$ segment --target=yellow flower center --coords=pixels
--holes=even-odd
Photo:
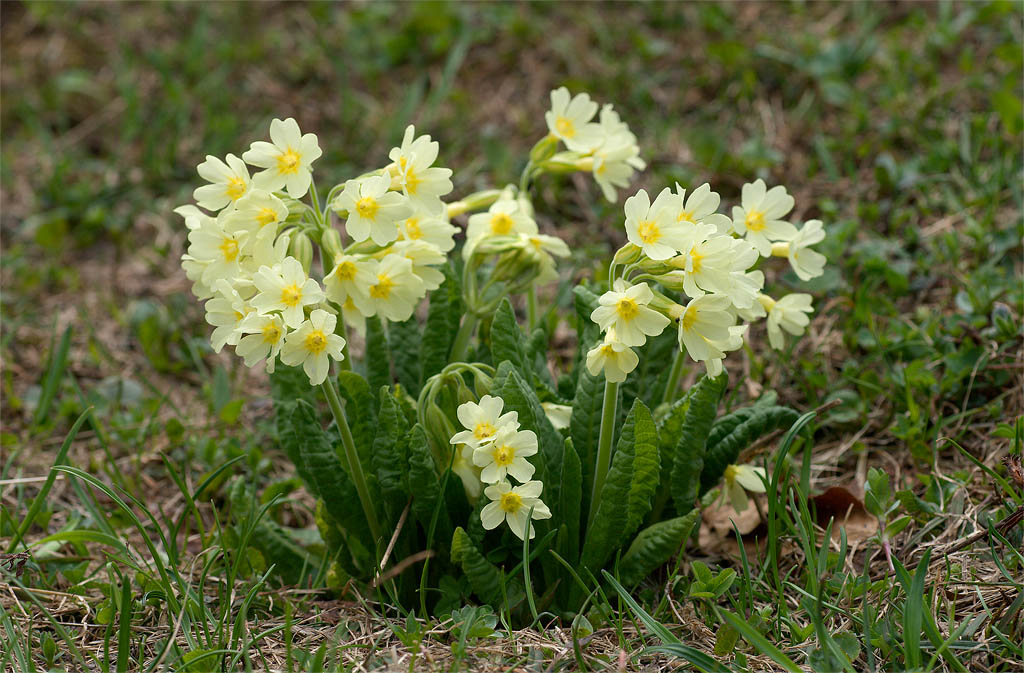
[[[301,162],[301,157],[294,149],[290,148],[277,157],[278,172],[282,174],[293,174],[297,173]]]
[[[304,338],[304,346],[306,350],[315,355],[319,354],[327,347],[327,338],[322,330],[313,330]]]
[[[294,283],[283,288],[281,294],[281,302],[288,307],[293,307],[300,304],[302,297],[302,292],[300,287]]]
[[[260,209],[256,217],[256,222],[262,227],[277,222],[278,218],[277,213],[271,208],[265,207]]]
[[[411,240],[417,240],[423,238],[423,233],[421,228],[419,225],[419,218],[413,217],[407,219],[405,223],[406,237]]]
[[[493,436],[496,431],[495,427],[490,423],[484,420],[476,425],[473,432],[475,439],[481,440]]]
[[[764,213],[762,211],[754,210],[747,211],[745,218],[745,225],[748,230],[756,232],[762,231],[765,227]]]
[[[640,312],[636,301],[630,298],[621,298],[616,305],[616,312],[620,318],[626,321],[631,321]]]
[[[734,483],[738,472],[738,467],[735,465],[728,465],[724,473],[724,479],[727,485]]]
[[[690,251],[689,256],[691,267],[690,272],[695,273],[699,273],[701,269],[702,260],[704,256],[700,254],[695,245]]]
[[[691,330],[698,319],[698,308],[690,306],[685,310],[680,320],[683,328],[686,330]]]
[[[232,238],[224,238],[219,247],[226,262],[231,262],[235,260],[239,253],[239,249],[238,242]]]
[[[514,227],[514,222],[508,214],[502,213],[494,213],[490,219],[490,229],[492,234],[497,235],[507,235],[511,233]]]
[[[521,509],[523,505],[521,496],[511,491],[502,495],[500,501],[500,506],[503,511],[510,513],[516,513]]]
[[[344,261],[335,266],[335,278],[339,281],[353,281],[357,273],[357,267],[352,261]]]
[[[677,221],[684,221],[694,223],[695,221],[693,218],[693,212],[684,210],[677,216]]]
[[[499,467],[506,467],[510,465],[514,462],[515,455],[515,451],[513,447],[507,445],[503,445],[494,450],[493,455],[495,464]]]
[[[356,211],[360,217],[373,220],[379,208],[378,202],[373,197],[364,197],[357,201],[355,205]]]
[[[573,138],[576,134],[575,126],[571,120],[565,117],[557,117],[555,124],[555,129],[558,134],[564,138]]]
[[[262,333],[264,342],[271,344],[277,343],[281,337],[281,330],[275,323],[271,322],[263,326]]]
[[[610,344],[606,344],[601,347],[601,352],[604,356],[609,357],[614,357],[616,353],[614,348]]]
[[[376,299],[387,299],[390,295],[395,285],[394,281],[388,276],[384,274],[380,274],[377,278],[377,283],[370,286],[369,291],[370,296]]]
[[[656,243],[661,237],[660,229],[655,221],[647,220],[637,223],[637,231],[638,235],[643,242],[649,244]]]
[[[227,196],[233,200],[237,200],[243,196],[247,190],[247,186],[244,180],[236,176],[229,178],[225,189]]]

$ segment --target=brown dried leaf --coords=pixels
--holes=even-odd
[[[738,512],[733,509],[732,505],[719,499],[702,510],[702,521],[698,536],[699,547],[708,555],[722,555],[734,558],[740,558],[739,543],[736,537],[736,530],[739,531],[747,555],[750,560],[759,559],[766,545],[767,528],[761,520],[758,508],[752,501],[744,511]]]
[[[832,539],[836,541],[840,540],[840,530],[845,529],[848,542],[853,543],[860,542],[874,535],[878,528],[878,519],[866,511],[861,499],[842,486],[833,486],[821,494],[810,498],[809,503],[817,524],[823,528],[828,525],[829,520],[835,519],[831,533]]]

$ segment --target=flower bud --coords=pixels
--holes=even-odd
[[[447,209],[447,213],[449,218],[471,211],[481,210],[486,208],[498,200],[501,194],[501,190],[493,189],[473,193],[461,200],[448,204]]]
[[[640,247],[632,243],[627,243],[614,254],[613,263],[621,265],[630,264],[636,262],[641,258],[642,251]]]
[[[550,133],[535,144],[531,150],[529,156],[529,160],[535,164],[545,161],[553,156],[557,150],[559,139]]]
[[[293,235],[289,244],[289,254],[298,260],[307,274],[310,272],[313,255],[313,250],[312,243],[308,235],[305,232],[299,231]]]
[[[332,227],[328,227],[321,233],[321,245],[324,255],[324,260],[332,260],[337,256],[343,253],[344,249],[342,243],[339,231]]]

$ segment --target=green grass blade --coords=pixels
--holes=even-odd
[[[50,364],[44,379],[38,405],[33,420],[34,425],[41,425],[48,415],[65,370],[72,332],[72,327],[69,325],[62,334],[60,341],[55,350],[51,352]]]
[[[88,416],[90,408],[83,412],[78,418],[66,436],[55,460],[54,465],[47,477],[42,488],[33,501],[28,512],[7,547],[7,553],[11,553],[22,539],[38,514],[56,479],[57,469],[65,460],[71,445],[76,435]]]
[[[636,617],[646,625],[650,631],[667,645],[682,645],[681,641],[664,626],[645,611],[607,570],[601,570],[605,580],[613,587],[620,597],[630,608]]]
[[[680,643],[678,644],[671,644],[646,648],[643,653],[656,653],[667,654],[687,661],[698,669],[707,673],[728,673],[729,669],[708,655],[693,648]]]
[[[766,656],[770,658],[789,673],[801,673],[802,669],[779,649],[748,623],[737,615],[725,610],[716,610],[720,618],[737,630],[749,644]]]

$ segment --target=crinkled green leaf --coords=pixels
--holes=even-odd
[[[280,406],[287,406],[299,399],[303,399],[310,403],[315,405],[318,400],[322,399],[322,393],[317,388],[312,386],[308,376],[301,367],[287,366],[279,363],[270,377],[271,393],[276,411]]]
[[[392,382],[390,355],[387,337],[381,320],[377,315],[366,319],[366,374],[370,391],[377,391],[383,386],[389,386]]]
[[[399,405],[386,386],[381,386],[380,391],[380,409],[377,416],[377,433],[374,440],[371,461],[390,520],[394,520],[404,507],[411,490],[408,479],[408,458],[407,451],[409,436],[409,425]]]
[[[564,445],[562,464],[562,477],[558,518],[566,528],[566,546],[562,557],[571,563],[575,563],[578,557],[581,521],[582,503],[583,482],[580,460],[576,452],[571,438],[566,438]]]
[[[496,372],[491,394],[504,399],[504,411],[516,411],[522,429],[533,430],[537,435],[539,447],[538,453],[528,459],[536,468],[534,479],[544,481],[544,493],[542,497],[549,505],[560,502],[561,466],[564,441],[561,435],[554,429],[543,410],[538,397],[519,372],[515,370],[511,362],[505,361],[500,364]]]
[[[389,350],[394,361],[395,375],[399,383],[413,396],[417,396],[420,390],[422,366],[420,356],[422,337],[421,329],[415,316],[403,322],[389,324],[387,337]]]
[[[621,559],[618,568],[621,580],[625,586],[635,585],[668,560],[680,547],[691,534],[697,522],[699,511],[693,510],[687,515],[652,524],[639,533]]]
[[[600,497],[597,510],[583,546],[581,561],[595,576],[612,555],[622,546],[650,508],[650,498],[657,484],[657,438],[650,412],[641,401],[636,400],[625,420]],[[649,484],[634,483],[634,473],[654,475]]]
[[[703,494],[718,484],[727,466],[736,462],[741,451],[766,434],[775,430],[789,427],[800,417],[797,412],[787,407],[778,406],[754,407],[736,411],[720,420],[724,421],[734,415],[742,419],[739,424],[727,423],[731,429],[728,433],[713,432],[709,435],[700,482],[700,494]],[[721,427],[728,427],[724,422]]]
[[[583,483],[592,484],[599,439],[605,381],[603,376],[593,376],[583,369],[578,375],[575,395],[573,399],[569,430],[569,434],[573,442],[573,446],[581,461]],[[589,489],[585,489],[581,506],[583,511],[589,511]]]
[[[493,362],[499,364],[505,361],[509,361],[525,380],[532,386],[534,378],[533,368],[527,357],[527,345],[526,340],[516,320],[514,310],[507,296],[502,300],[491,324],[490,331],[490,346]]]
[[[479,552],[465,531],[459,526],[452,535],[451,554],[452,561],[460,565],[469,580],[474,592],[481,601],[499,610],[504,607],[504,597],[507,596],[509,610],[513,609],[520,604],[525,596],[521,582],[516,578],[504,578],[505,592],[502,591],[502,573]]]
[[[428,318],[423,333],[421,348],[421,359],[420,382],[424,382],[442,370],[448,363],[450,352],[464,312],[459,280],[448,265],[439,267],[445,276],[445,281],[430,294]]]
[[[318,564],[318,559],[314,559],[311,554],[293,539],[284,528],[265,515],[257,521],[248,543],[257,548],[269,564],[274,564],[276,572],[285,584],[301,584],[305,578],[313,574]],[[255,515],[253,510],[254,500],[244,480],[239,478],[232,483],[228,490],[229,500],[236,520]]]
[[[634,402],[633,449],[634,455],[628,505],[628,519],[620,544],[636,531],[644,518],[651,511],[651,502],[660,480],[660,466],[657,430],[650,411],[640,400]]]
[[[324,501],[325,508],[347,535],[356,538],[369,550],[374,549],[374,541],[365,518],[356,488],[349,475],[347,469],[321,426],[313,406],[303,400],[298,400],[291,411],[278,415],[278,431],[279,441],[310,491]]]
[[[408,448],[409,482],[413,498],[411,508],[413,514],[425,530],[429,530],[435,509],[440,507],[434,539],[446,540],[451,534],[451,524],[441,498],[441,476],[430,449],[428,439],[422,427],[417,423],[409,433]]]
[[[717,407],[727,379],[724,374],[714,378],[705,376],[696,384],[690,395],[690,399],[674,454],[671,476],[672,496],[679,516],[687,514],[693,507],[697,495],[704,463],[705,443],[717,413]]]
[[[339,392],[345,402],[344,411],[354,440],[355,446],[364,470],[368,469],[373,443],[377,428],[376,419],[377,401],[365,378],[353,371],[341,371],[338,375]]]

